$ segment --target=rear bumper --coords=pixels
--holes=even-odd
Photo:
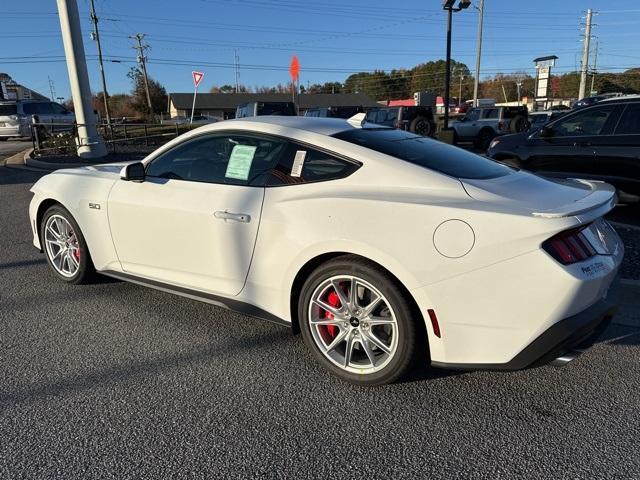
[[[21,136],[20,127],[19,125],[7,125],[9,126],[0,127],[0,137],[17,137]]]
[[[606,295],[594,304],[579,313],[564,319],[554,324],[545,331],[507,363],[495,363],[479,364],[432,362],[433,367],[464,370],[497,370],[512,371],[545,364],[576,349],[582,350],[590,347],[610,323],[620,302],[621,294],[619,278],[616,278],[612,283]]]

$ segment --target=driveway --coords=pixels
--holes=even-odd
[[[593,348],[565,367],[544,367],[512,373],[486,372],[463,373],[422,368],[402,383],[376,388],[357,387],[341,382],[318,366],[300,339],[285,328],[170,294],[108,279],[94,285],[70,286],[54,279],[42,255],[32,247],[27,212],[30,185],[39,176],[23,169],[0,168],[0,188],[3,194],[0,227],[0,478],[472,478],[639,478],[640,472],[639,440],[640,436],[640,351],[639,306],[627,306]]]

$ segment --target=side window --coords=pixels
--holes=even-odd
[[[365,119],[366,121],[367,122],[372,123],[376,123],[376,118],[377,112],[376,110],[372,110],[368,112],[367,111]]]
[[[494,108],[488,108],[490,109],[486,109],[481,113],[483,113],[482,118],[485,119],[498,119],[498,109]]]
[[[330,154],[304,146],[291,143],[287,154],[283,155],[266,180],[266,186],[274,186],[315,182],[332,180],[346,177],[359,168],[358,164],[338,158]]]
[[[23,109],[24,113],[28,115],[45,115],[52,114],[51,103],[23,103]]]
[[[640,134],[640,103],[632,103],[628,104],[619,122],[615,132],[617,134]]]
[[[147,176],[153,177],[188,181],[212,183],[244,185],[256,185],[256,180],[271,170],[287,147],[287,142],[283,140],[245,134],[226,134],[224,135],[200,137],[177,146],[153,160],[147,168]]]
[[[615,104],[588,109],[577,113],[561,120],[552,125],[554,135],[563,136],[597,135],[601,133],[607,121],[610,117],[615,108]]]
[[[398,109],[388,110],[386,121],[391,123],[394,124],[396,123],[398,115]]]
[[[60,105],[56,103],[52,103],[50,104],[54,114],[58,115],[59,114],[64,114],[66,113],[66,109]]]
[[[470,110],[469,110],[465,117],[467,121],[473,121],[478,120],[480,112],[480,109],[475,108]]]

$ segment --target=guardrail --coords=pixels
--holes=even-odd
[[[106,145],[115,153],[118,145],[135,145],[156,146],[202,125],[178,124],[138,123],[112,123],[111,125],[101,124],[96,125],[98,132],[102,137]],[[30,131],[33,148],[36,155],[51,153],[75,153],[76,146],[79,142],[78,127],[87,124],[51,122],[41,122],[33,120],[30,126]]]

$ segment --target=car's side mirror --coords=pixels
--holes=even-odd
[[[143,163],[139,162],[135,162],[127,165],[123,167],[120,173],[121,180],[130,181],[134,181],[141,182],[145,180],[145,167]]]
[[[553,136],[553,130],[550,128],[546,126],[542,126],[538,131],[538,136],[544,138],[548,138]]]

